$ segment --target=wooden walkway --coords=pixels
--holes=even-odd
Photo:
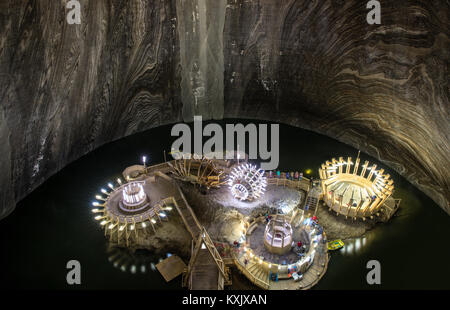
[[[188,203],[178,184],[170,177],[160,171],[156,171],[155,174],[167,180],[170,180],[177,193],[175,195],[175,206],[186,228],[191,235],[193,240],[191,258],[187,269],[183,275],[183,284],[192,290],[223,290],[225,284],[229,283],[228,267],[227,269],[223,260],[206,230],[199,222],[194,212]]]
[[[317,283],[326,271],[329,259],[325,243],[318,248],[321,253],[313,262],[309,269],[305,272],[302,280],[298,282],[291,280],[270,281],[268,272],[257,261],[244,262],[241,253],[232,253],[230,258],[222,258],[206,230],[199,222],[194,212],[186,200],[178,184],[165,173],[171,171],[170,163],[166,162],[155,166],[145,167],[144,176],[152,174],[163,178],[173,185],[174,196],[170,198],[177,210],[186,228],[192,237],[191,258],[189,263],[183,274],[183,286],[187,287],[192,290],[222,290],[227,285],[231,284],[231,278],[229,272],[229,268],[225,266],[225,259],[228,264],[233,264],[250,280],[259,287],[265,289],[309,289]],[[308,193],[303,206],[308,205],[308,213],[316,212],[320,194],[310,187],[309,179],[297,180],[290,180],[282,178],[268,178],[268,184],[290,187]],[[299,205],[292,217],[305,213]],[[136,166],[126,172],[131,174],[135,170],[144,168]],[[230,169],[225,167],[225,171]]]

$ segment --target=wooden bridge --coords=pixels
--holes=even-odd
[[[230,273],[223,260],[206,230],[199,222],[194,212],[186,200],[178,184],[168,176],[160,171],[156,171],[155,174],[168,180],[170,180],[177,191],[174,204],[185,226],[192,237],[191,258],[186,270],[183,275],[183,286],[187,287],[192,290],[223,290],[225,285],[229,285],[231,279],[229,275]]]

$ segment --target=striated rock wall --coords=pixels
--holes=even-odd
[[[80,25],[67,25],[65,1],[41,0],[5,0],[0,2],[0,139],[3,154],[0,158],[0,219],[12,211],[16,203],[50,176],[76,158],[109,141],[163,124],[192,119],[192,115],[200,113],[206,118],[241,117],[278,121],[320,132],[352,145],[376,157],[396,170],[450,212],[449,111],[449,2],[444,0],[382,1],[381,25],[367,25],[366,20],[366,1],[350,0],[164,0],[81,0],[82,16]]]
[[[178,38],[180,47],[180,73],[181,79],[180,86],[183,105],[183,121],[193,121],[194,115],[201,115],[206,119],[222,119],[224,111],[224,100],[223,96],[224,82],[224,72],[223,37],[226,0],[186,0],[182,1],[176,1]]]
[[[400,173],[449,212],[450,188],[449,64],[450,56],[449,31],[449,13],[450,5],[448,1],[382,1],[381,25],[366,24],[366,1],[345,1],[341,0],[307,1],[285,0],[277,1],[261,0],[257,1],[229,1],[224,32],[225,76],[225,117],[251,117],[282,122],[319,132],[354,146],[379,159]]]
[[[40,1],[6,0],[0,3],[0,140],[2,147],[0,185],[0,218],[9,213],[17,202],[46,179],[67,164],[103,144],[126,135],[160,125],[181,120],[181,104],[179,100],[179,82],[177,78],[178,48],[175,25],[176,21],[175,1],[81,1],[81,25],[69,25],[66,21],[65,1],[44,0]]]

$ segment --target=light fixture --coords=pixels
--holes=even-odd
[[[234,197],[243,201],[251,201],[255,199],[260,198],[264,193],[267,182],[266,178],[264,176],[264,170],[258,168],[254,165],[246,163],[240,165],[232,170],[229,176],[228,183],[231,192]]]

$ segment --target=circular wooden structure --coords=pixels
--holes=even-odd
[[[329,208],[339,214],[345,215],[346,217],[366,219],[368,217],[372,218],[379,210],[387,198],[391,196],[394,188],[393,181],[388,174],[384,174],[384,169],[376,170],[377,166],[375,164],[369,167],[369,162],[365,161],[361,166],[359,157],[353,162],[351,157],[348,157],[346,161],[340,156],[339,160],[333,159],[323,164],[319,170],[323,195],[323,199]]]
[[[185,158],[177,159],[172,162],[168,164],[171,168],[173,175],[183,180],[206,187],[206,188],[217,187],[225,183],[225,175],[222,169],[218,168],[212,160],[203,156],[201,157],[193,155],[191,156],[186,156]]]

